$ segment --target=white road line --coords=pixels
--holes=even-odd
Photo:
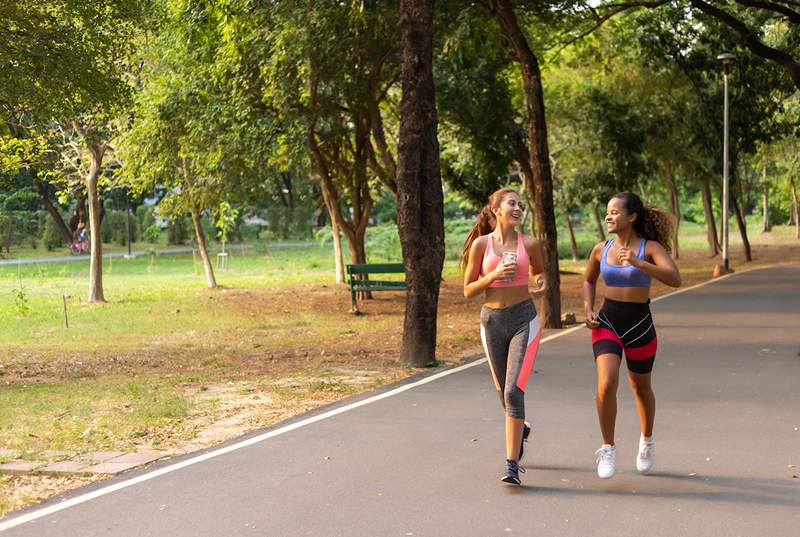
[[[104,487],[10,519],[0,523],[0,532],[10,529],[91,500],[184,468],[252,445],[291,431],[337,415],[381,400],[459,372],[482,364],[487,361],[485,357],[463,365],[443,371],[417,381],[371,397],[358,401],[241,441],[152,471],[130,479]],[[771,268],[777,265],[766,267],[756,267],[729,274],[713,279],[654,298],[653,302],[710,284],[740,274],[760,269]],[[583,324],[543,338],[539,344],[567,335],[584,328]]]

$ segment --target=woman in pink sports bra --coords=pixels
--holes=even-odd
[[[506,468],[501,480],[506,483],[520,485],[519,473],[525,471],[518,465],[524,453],[523,444],[530,433],[530,426],[525,421],[524,394],[535,360],[541,333],[541,327],[532,298],[543,295],[546,288],[541,245],[537,240],[515,230],[521,224],[523,209],[518,192],[505,188],[492,194],[465,242],[460,261],[464,270],[464,294],[468,299],[484,293],[484,303],[481,313],[481,336],[495,386],[499,393],[505,414],[506,446]]]

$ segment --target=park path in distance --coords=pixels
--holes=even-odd
[[[503,535],[582,536],[769,536],[797,534],[800,519],[800,459],[800,265],[792,264],[740,273],[653,303],[660,346],[653,377],[658,404],[655,435],[657,450],[655,475],[636,475],[634,462],[639,434],[638,420],[626,380],[621,382],[617,428],[618,474],[608,481],[596,478],[593,452],[601,444],[594,406],[594,372],[588,330],[580,329],[542,344],[527,396],[528,419],[533,423],[533,435],[527,446],[522,487],[509,487],[498,482],[504,461],[502,413],[485,362],[272,437],[181,468],[7,529],[3,535],[39,537],[160,536],[486,536]],[[57,497],[38,507],[12,514],[0,523],[0,529],[64,501],[170,467],[170,462]],[[335,406],[348,409],[354,399]],[[301,423],[309,416],[300,416],[289,423]]]

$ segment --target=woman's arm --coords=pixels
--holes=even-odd
[[[523,236],[524,246],[529,258],[529,264],[530,280],[535,284],[533,288],[529,285],[529,290],[532,297],[540,297],[544,295],[548,287],[548,283],[544,265],[543,252],[541,242],[534,238],[529,236]]]
[[[648,241],[646,245],[645,255],[645,259],[640,259],[628,249],[621,250],[618,256],[621,263],[625,261],[639,268],[652,277],[665,284],[672,287],[680,287],[681,283],[681,276],[678,269],[670,255],[662,245],[655,241]],[[648,256],[652,259],[652,263],[646,260]]]
[[[594,308],[596,289],[596,284],[600,270],[600,262],[599,257],[602,252],[604,243],[599,243],[593,249],[588,258],[584,273],[584,279],[582,287],[583,303],[587,328],[596,328],[599,324]]]
[[[475,240],[471,245],[466,269],[464,275],[464,296],[467,298],[472,298],[478,295],[487,289],[492,283],[498,279],[503,279],[513,277],[516,266],[513,264],[498,263],[497,268],[488,274],[481,276],[480,272],[483,255],[485,248],[485,239],[482,237]]]

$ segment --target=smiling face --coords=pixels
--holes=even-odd
[[[608,202],[607,211],[605,218],[608,233],[619,233],[628,229],[632,226],[636,218],[636,213],[628,213],[625,208],[625,201],[620,198],[613,198]]]
[[[520,224],[524,209],[524,204],[521,203],[519,195],[514,192],[510,192],[503,196],[500,206],[492,209],[497,219],[498,223],[512,225]]]

